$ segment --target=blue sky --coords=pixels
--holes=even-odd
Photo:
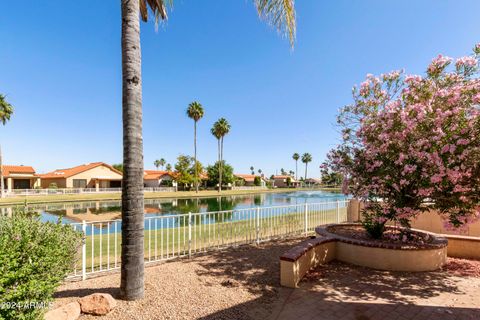
[[[145,168],[153,168],[153,160],[163,157],[173,164],[178,154],[193,154],[193,123],[184,115],[187,104],[196,99],[204,105],[206,115],[199,124],[199,160],[206,164],[215,162],[217,145],[209,130],[213,122],[224,116],[233,124],[231,134],[225,138],[225,159],[234,166],[237,173],[245,173],[251,165],[271,175],[281,168],[294,169],[293,152],[310,152],[314,159],[310,170],[312,176],[319,176],[318,167],[328,150],[339,141],[334,122],[338,107],[351,102],[351,86],[362,81],[367,73],[378,74],[403,67],[410,73],[421,73],[431,59],[439,53],[455,57],[468,54],[475,43],[480,42],[480,0],[452,1],[429,0],[388,1],[376,0],[297,1],[297,42],[292,52],[287,40],[278,36],[274,30],[258,19],[251,0],[207,1],[176,1],[168,23],[155,32],[154,23],[142,24]],[[96,161],[115,163],[122,161],[121,114],[120,9],[118,0],[46,1],[4,1],[0,3],[0,89],[15,107],[15,114],[8,126],[0,128],[0,137],[5,163],[31,165],[40,172]]]

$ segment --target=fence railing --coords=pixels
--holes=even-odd
[[[80,194],[105,193],[121,193],[122,189],[120,188],[58,188],[56,189],[14,189],[6,192],[6,196],[29,196],[52,195],[57,195]],[[173,187],[146,187],[143,192],[173,192],[177,190]]]
[[[265,186],[232,186],[232,190],[264,190],[269,189]]]
[[[282,206],[266,207],[255,207],[244,209],[214,212],[207,212],[145,217],[145,234],[144,238],[145,260],[147,264],[179,257],[188,257],[196,253],[245,244],[257,243],[276,238],[292,235],[307,234],[314,232],[314,228],[319,225],[347,221],[348,200],[337,200],[324,202]],[[120,268],[121,244],[121,220],[111,220],[76,223],[71,226],[85,235],[78,261],[70,277],[86,279],[87,276]]]

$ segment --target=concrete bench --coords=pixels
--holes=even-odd
[[[324,237],[318,237],[313,239],[309,239],[290,249],[280,257],[280,275],[281,285],[292,288],[298,287],[298,284],[308,271],[318,266],[319,265],[327,263],[335,258],[336,240],[332,238]]]

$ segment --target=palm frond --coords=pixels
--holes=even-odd
[[[2,123],[3,125],[7,124],[5,123],[10,120],[11,116],[13,113],[13,106],[7,102],[6,97],[2,94],[0,94],[0,123]]]
[[[288,36],[291,45],[293,48],[294,44],[296,35],[296,25],[295,0],[253,0],[257,8],[259,16],[270,24],[278,30],[281,34]]]
[[[167,20],[168,16],[167,12],[169,8],[173,7],[173,0],[140,0],[140,11],[141,17],[144,22],[148,22],[149,12],[149,8],[155,18],[155,23],[157,27],[160,20]]]
[[[201,119],[204,115],[204,111],[203,107],[199,102],[195,101],[191,103],[190,103],[186,111],[187,116],[195,121],[197,121]]]

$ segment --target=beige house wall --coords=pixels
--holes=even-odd
[[[87,188],[95,188],[96,186],[94,178],[101,178],[101,180],[121,180],[123,176],[113,171],[109,168],[105,166],[99,166],[80,173],[70,177],[66,179],[66,188],[73,188],[73,179],[83,179],[87,180]]]
[[[42,178],[41,181],[41,187],[47,189],[53,183],[55,183],[56,184],[58,188],[66,188],[66,180],[65,178],[47,179]]]
[[[56,183],[58,188],[73,188],[73,180],[79,179],[83,179],[87,181],[87,188],[105,188],[109,187],[109,181],[113,180],[116,181],[120,181],[123,176],[113,171],[109,168],[105,166],[99,166],[66,178],[58,177],[60,178],[41,178],[41,184],[42,188],[48,188],[51,183]],[[101,180],[97,182],[97,178]]]
[[[144,186],[148,188],[155,188],[160,187],[162,182],[165,181],[172,181],[173,179],[170,175],[166,174],[167,175],[163,175],[160,179],[156,180],[144,180]]]

